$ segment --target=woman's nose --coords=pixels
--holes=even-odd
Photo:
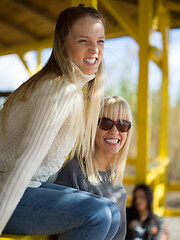
[[[116,132],[118,132],[119,134],[119,132],[115,124],[114,125],[111,129],[111,131]]]
[[[98,47],[95,43],[91,43],[89,47],[89,51],[93,52],[94,53],[98,53],[99,50]]]

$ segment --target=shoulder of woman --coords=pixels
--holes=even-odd
[[[84,183],[86,187],[86,180],[84,175],[76,159],[74,158],[72,159],[67,161],[61,169],[56,180],[56,183],[69,186],[72,187],[83,190],[85,190],[84,185]]]
[[[68,168],[66,167],[70,168],[68,167],[73,167],[77,168],[80,167],[76,158],[75,157],[71,159],[68,159],[63,168]]]
[[[67,94],[72,94],[76,89],[75,85],[71,83],[71,82],[60,76],[54,79],[50,80],[45,80],[40,83],[36,88],[34,92],[33,91],[34,96],[45,96],[52,95],[60,93]]]
[[[153,214],[154,219],[159,222],[163,222],[163,218],[155,214]]]
[[[74,173],[79,175],[80,174],[81,176],[82,171],[76,158],[72,158],[74,159],[67,160],[67,161],[62,168],[61,171],[66,172],[71,172],[71,174]]]

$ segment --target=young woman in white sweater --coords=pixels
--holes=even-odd
[[[61,235],[61,239],[81,240],[86,239],[112,239],[118,229],[120,217],[117,207],[110,201],[94,195],[54,184],[52,176],[58,171],[69,153],[78,155],[79,159],[88,158],[93,148],[100,105],[103,94],[102,65],[104,46],[104,26],[102,17],[96,9],[79,6],[66,9],[61,13],[57,21],[54,38],[52,53],[47,63],[41,71],[37,73],[10,95],[0,112],[0,232],[11,234],[35,234]]]

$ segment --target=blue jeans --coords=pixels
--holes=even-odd
[[[7,234],[18,234],[41,235],[60,235],[60,239],[65,240],[86,240],[84,239],[92,240],[96,239],[101,240],[109,240],[113,238],[118,229],[120,221],[120,214],[116,205],[108,199],[86,192],[64,186],[48,183],[44,183],[38,188],[34,188],[28,187],[3,232]]]

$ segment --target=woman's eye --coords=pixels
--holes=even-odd
[[[82,42],[87,42],[87,40],[79,40],[80,44]]]
[[[98,43],[104,44],[104,40],[99,40]]]

